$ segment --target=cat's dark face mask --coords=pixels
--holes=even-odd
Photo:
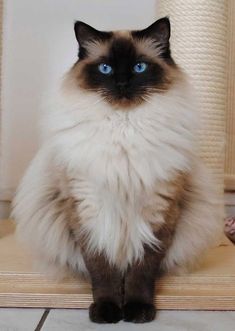
[[[147,98],[154,93],[163,93],[168,90],[173,81],[177,68],[171,57],[169,45],[170,31],[170,24],[168,18],[162,18],[154,23],[146,29],[137,31],[128,31],[106,32],[99,31],[82,22],[75,22],[75,32],[77,40],[79,44],[79,59],[73,69],[77,72],[76,76],[80,87],[86,90],[94,93],[98,93],[108,102],[114,106],[121,107],[132,107],[147,101]]]

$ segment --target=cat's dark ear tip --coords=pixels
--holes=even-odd
[[[82,26],[88,25],[84,22],[79,20],[74,20],[74,28],[77,27],[81,26],[84,25]]]
[[[170,25],[170,20],[169,16],[165,16],[157,20],[160,21],[164,21],[165,23],[169,23]]]
[[[78,20],[74,22],[74,30],[76,37],[77,41],[79,42],[86,38],[94,29],[86,23]]]
[[[164,16],[166,17],[163,17],[159,19],[154,23],[157,23],[159,25],[165,26],[166,28],[170,30],[170,27],[171,25],[169,16]]]
[[[76,34],[82,27],[86,27],[88,25],[86,23],[78,20],[75,20],[74,23],[74,29]]]
[[[171,34],[171,25],[169,16],[165,16],[157,20],[154,24],[157,29],[161,35],[162,35],[163,39],[169,39]]]
[[[80,28],[84,23],[81,21],[79,21],[75,20],[74,23],[74,30],[76,37],[78,37],[78,33]]]

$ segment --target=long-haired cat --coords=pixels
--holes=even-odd
[[[185,76],[172,58],[169,45],[170,25],[168,18],[162,18],[143,30],[105,32],[99,31],[82,22],[75,22],[75,32],[79,47],[79,59],[64,79],[61,89],[56,97],[56,102],[46,121],[47,140],[32,162],[20,185],[14,201],[13,215],[18,223],[17,230],[48,265],[54,265],[59,271],[66,268],[76,273],[84,274],[91,280],[94,301],[89,310],[91,320],[100,323],[114,323],[122,319],[138,323],[152,321],[155,316],[154,296],[155,282],[164,273],[188,268],[213,242],[222,228],[222,217],[215,187],[197,154],[197,116],[190,87]]]

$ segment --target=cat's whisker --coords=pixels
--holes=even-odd
[[[95,102],[91,105],[93,106],[96,105],[102,101],[106,99],[105,98],[104,95],[103,97],[99,99]]]
[[[148,91],[151,91],[155,92],[160,91],[165,91],[168,89],[164,87],[164,85],[160,88],[159,86],[155,86],[151,87],[152,86],[147,86],[144,88]]]
[[[85,111],[91,108],[91,107],[96,105],[105,99],[105,97],[100,97],[102,98],[97,99],[92,103],[88,105],[87,106],[87,102],[81,103],[74,103],[71,108],[71,111],[76,112],[77,112],[79,108],[79,111]]]
[[[140,97],[146,102],[153,106],[155,105],[150,101],[149,100],[149,99],[143,96]]]

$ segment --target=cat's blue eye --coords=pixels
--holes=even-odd
[[[146,71],[147,67],[147,64],[144,62],[140,62],[136,64],[133,69],[135,73],[144,73],[142,72]]]
[[[98,70],[103,74],[108,75],[112,73],[112,67],[110,65],[103,63],[102,63],[98,65]]]

